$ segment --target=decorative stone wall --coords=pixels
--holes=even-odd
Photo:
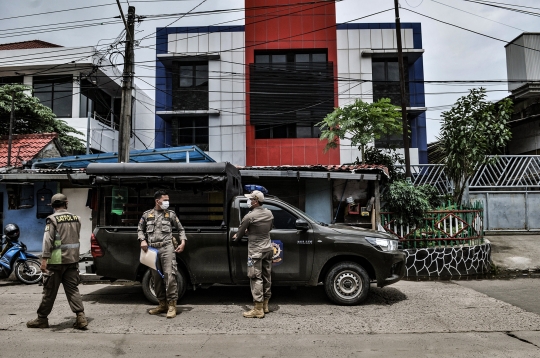
[[[406,277],[442,277],[484,274],[490,272],[491,246],[489,241],[485,240],[485,244],[474,246],[439,248],[407,249],[403,250],[406,254]]]

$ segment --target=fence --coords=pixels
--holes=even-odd
[[[483,243],[483,214],[484,210],[480,202],[475,202],[471,208],[458,207],[457,209],[455,205],[448,205],[428,212],[421,227],[412,227],[405,225],[399,224],[395,214],[388,212],[381,212],[381,224],[386,231],[395,235],[400,239],[400,246],[404,249],[434,247],[443,247],[459,245],[469,245],[467,246],[479,245]]]

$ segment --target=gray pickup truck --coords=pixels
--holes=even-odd
[[[152,207],[154,189],[168,188],[171,208],[175,210],[184,226],[188,240],[185,251],[177,255],[178,268],[179,298],[188,288],[205,287],[214,284],[240,285],[247,284],[247,236],[236,242],[232,241],[242,218],[248,211],[247,200],[243,195],[240,172],[227,162],[204,164],[90,164],[87,169],[99,191],[100,213],[99,221],[105,224],[98,223],[91,237],[91,251],[94,258],[93,270],[96,274],[109,279],[141,280],[145,297],[156,303],[151,276],[147,267],[139,263],[140,247],[137,239],[136,224],[142,212]],[[274,214],[274,226],[271,237],[274,248],[272,279],[274,285],[313,286],[323,282],[328,299],[339,305],[357,305],[367,297],[371,281],[382,287],[399,281],[405,275],[405,255],[397,249],[397,238],[389,234],[340,224],[330,225],[316,221],[300,210],[277,198],[268,196],[263,204]],[[118,207],[121,203],[123,209],[119,215]]]

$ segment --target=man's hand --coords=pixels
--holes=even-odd
[[[236,241],[237,236],[236,232],[233,237],[231,238]]]
[[[176,253],[180,253],[184,251],[185,245],[185,240],[181,240],[180,246],[179,244],[175,250]]]
[[[140,244],[142,250],[145,252],[147,252],[148,248],[148,244],[146,240],[142,240],[141,242],[141,246]]]
[[[40,268],[42,272],[47,272],[47,259],[43,258],[42,257]]]

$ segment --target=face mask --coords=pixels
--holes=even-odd
[[[163,201],[161,205],[160,204],[161,209],[166,210],[169,206],[169,201]]]
[[[249,201],[248,208],[252,208],[255,202],[256,204],[256,201],[255,201],[249,200],[248,203]]]

